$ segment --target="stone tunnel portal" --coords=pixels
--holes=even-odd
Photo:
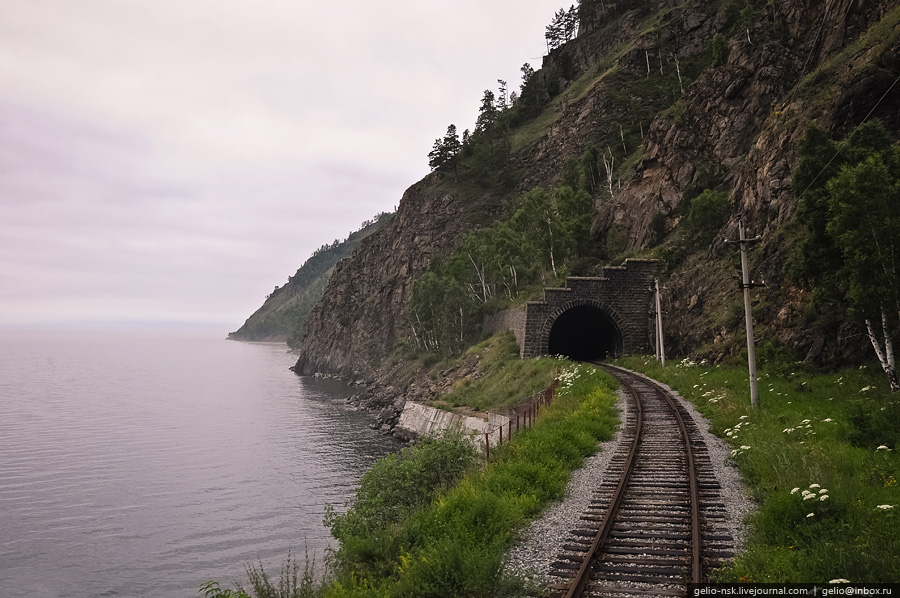
[[[549,354],[566,356],[574,360],[600,360],[610,357],[619,357],[622,352],[622,335],[616,323],[603,311],[597,307],[589,305],[577,305],[560,314],[552,326],[549,336]]]

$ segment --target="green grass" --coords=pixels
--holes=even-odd
[[[764,371],[759,376],[761,409],[752,410],[749,400],[748,375],[744,367],[701,365],[687,360],[662,368],[649,358],[626,358],[620,364],[645,373],[672,386],[695,405],[711,422],[713,432],[731,442],[735,462],[760,509],[750,520],[751,534],[746,549],[733,563],[714,574],[717,581],[795,582],[822,582],[840,577],[855,582],[891,582],[900,579],[900,517],[900,459],[895,451],[900,433],[900,397],[888,393],[888,385],[881,372],[865,368],[829,374],[807,374],[798,363],[795,370],[780,368],[781,376]],[[815,498],[804,499],[804,492],[815,492]]]
[[[497,335],[470,348],[466,353],[480,356],[479,372],[477,378],[469,378],[457,381],[450,392],[442,396],[442,400],[454,406],[465,406],[485,411],[513,404],[549,386],[561,365],[553,359],[531,360],[519,360],[519,352],[513,334],[508,332]]]
[[[596,450],[598,440],[611,438],[617,421],[611,378],[589,366],[566,364],[557,360],[543,359],[554,367],[562,363],[565,367],[556,401],[542,412],[534,427],[515,436],[511,442],[492,451],[492,461],[473,466],[456,484],[433,492],[417,492],[417,500],[398,506],[397,501],[377,499],[373,510],[370,499],[401,484],[419,488],[421,475],[404,476],[384,471],[364,479],[359,494],[347,513],[332,520],[332,528],[341,545],[334,557],[335,577],[322,593],[329,598],[371,596],[398,597],[485,597],[539,595],[539,590],[503,573],[500,561],[520,528],[537,515],[549,501],[561,498],[571,472]],[[405,450],[410,454],[376,468],[392,469],[405,460],[417,460],[418,445]],[[441,451],[439,443],[426,444],[433,453]],[[379,513],[389,505],[389,516]]]

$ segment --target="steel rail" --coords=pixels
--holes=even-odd
[[[703,580],[702,561],[701,527],[698,483],[693,450],[687,427],[681,414],[671,394],[663,389],[652,379],[644,378],[650,385],[670,406],[675,416],[684,441],[688,466],[691,509],[692,549],[692,572],[691,579],[692,583],[699,583]],[[612,371],[624,372],[628,375],[635,375],[627,370],[604,363],[601,367],[615,376]],[[616,376],[618,380],[631,388],[631,386],[621,378]]]
[[[636,392],[629,386],[635,399],[636,421],[635,435],[625,463],[623,472],[609,506],[581,566],[578,571],[564,598],[575,598],[581,596],[590,578],[590,573],[594,559],[598,551],[606,542],[616,514],[626,491],[641,438],[643,426],[643,408]]]
[[[592,568],[601,549],[606,543],[610,534],[620,506],[628,488],[642,436],[644,415],[642,403],[639,392],[628,379],[636,375],[624,369],[607,364],[593,363],[614,376],[634,398],[635,412],[635,433],[625,461],[622,474],[597,531],[572,582],[568,586],[564,598],[576,598],[582,595],[590,580]],[[691,521],[691,581],[698,584],[703,578],[699,493],[694,454],[687,426],[672,396],[652,380],[645,378],[650,387],[658,396],[662,397],[673,413],[682,436],[688,469]]]

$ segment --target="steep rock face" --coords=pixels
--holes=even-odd
[[[756,276],[772,284],[771,302],[780,306],[756,315],[772,328],[769,336],[805,351],[836,354],[847,349],[846,338],[829,347],[805,332],[799,308],[803,295],[783,280],[782,267],[787,250],[780,228],[791,219],[796,204],[790,179],[796,142],[811,118],[829,124],[839,133],[863,120],[900,71],[896,63],[897,48],[857,49],[848,46],[897,6],[896,0],[832,0],[777,0],[765,4],[747,27],[728,39],[726,57],[720,66],[709,66],[710,41],[733,20],[715,3],[696,0],[682,3],[662,1],[653,4],[653,13],[629,12],[612,19],[598,7],[593,26],[545,58],[542,77],[559,76],[559,85],[570,90],[551,101],[549,123],[535,141],[515,150],[508,163],[519,191],[558,184],[567,160],[580,159],[589,141],[601,147],[618,143],[618,124],[633,119],[614,77],[640,78],[660,68],[671,78],[679,62],[699,69],[671,105],[651,122],[640,123],[643,140],[632,176],[618,181],[612,197],[600,202],[593,229],[600,243],[613,225],[623,234],[629,249],[644,249],[651,240],[650,224],[657,212],[665,215],[667,231],[678,225],[684,192],[701,166],[714,165],[731,197],[731,218],[706,254],[697,254],[671,269],[664,309],[670,312],[667,337],[677,354],[722,344],[739,329],[739,318],[713,318],[711,312],[728,312],[740,296],[734,281],[733,248],[724,246],[722,239],[736,236],[736,214],[743,213],[752,233],[765,237],[753,260]],[[296,372],[306,374],[318,371],[345,374],[370,371],[397,341],[411,336],[404,311],[414,278],[424,271],[433,256],[449,251],[472,224],[484,224],[460,198],[460,187],[432,175],[406,191],[394,220],[337,267],[323,299],[310,319]],[[875,113],[895,128],[900,124],[900,86],[896,86]],[[870,68],[873,51],[885,55],[883,68]],[[840,54],[842,58],[833,69],[824,68]]]
[[[405,309],[415,277],[424,272],[433,257],[448,252],[472,226],[473,212],[440,172],[434,173],[408,189],[400,201],[397,213],[383,229],[364,240],[351,257],[338,263],[330,279],[322,300],[308,319],[298,361],[294,369],[300,376],[319,372],[349,376],[369,373],[374,364],[387,355],[397,340],[408,338],[410,331]]]
[[[760,41],[763,35],[751,29],[730,39],[727,63],[705,71],[684,95],[682,114],[657,118],[649,132],[643,159],[628,184],[600,209],[593,228],[600,236],[614,224],[624,235],[630,248],[646,247],[651,238],[650,223],[656,213],[665,214],[668,230],[676,225],[684,212],[680,209],[683,195],[700,164],[714,164],[724,175],[724,187],[730,191],[732,216],[706,256],[697,256],[673,272],[668,284],[669,339],[676,353],[711,347],[711,357],[723,356],[713,348],[741,331],[740,321],[704,321],[703,311],[734,312],[740,294],[734,281],[735,265],[728,265],[737,249],[723,245],[723,239],[737,237],[736,215],[742,214],[752,235],[759,234],[764,239],[753,260],[754,277],[769,282],[769,289],[756,300],[763,307],[755,318],[763,327],[762,338],[797,348],[805,358],[827,361],[859,351],[861,344],[847,325],[827,341],[807,330],[798,309],[803,294],[783,278],[783,262],[791,249],[780,229],[791,217],[796,205],[790,170],[796,162],[795,147],[810,119],[817,119],[838,134],[846,133],[872,113],[897,131],[900,93],[884,94],[900,70],[862,68],[881,56],[896,56],[898,46],[854,49],[846,46],[883,17],[897,2],[866,3],[865,10],[854,0],[842,0],[825,5],[817,2],[782,2],[769,8],[791,35]],[[851,55],[834,60],[840,51]],[[824,74],[809,75],[822,66]],[[829,71],[830,60],[839,64]]]

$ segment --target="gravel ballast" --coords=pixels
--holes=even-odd
[[[602,483],[608,466],[617,446],[623,439],[623,427],[620,422],[614,439],[600,444],[598,452],[585,460],[583,467],[572,474],[564,499],[551,505],[523,531],[520,539],[506,554],[504,563],[507,571],[520,575],[542,585],[559,582],[558,578],[549,576],[550,565],[559,553],[570,531],[579,527],[580,517],[590,504],[594,491]],[[697,425],[705,442],[715,475],[721,486],[720,493],[727,515],[723,530],[734,538],[735,552],[739,552],[746,538],[744,519],[755,507],[745,489],[735,466],[728,460],[732,449],[727,443],[709,432],[709,422],[687,401],[667,385],[654,381],[670,392],[685,406]],[[621,414],[620,421],[625,422],[628,406],[623,394],[620,390],[617,405]]]

